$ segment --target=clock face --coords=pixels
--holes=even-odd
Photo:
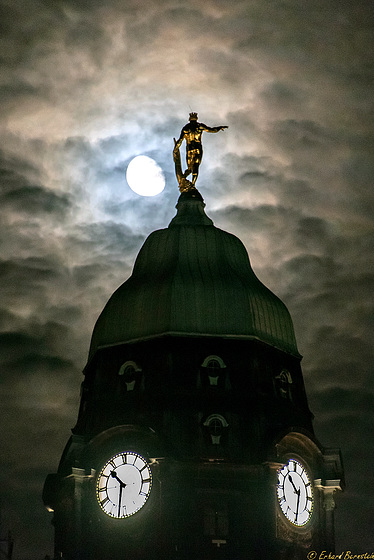
[[[294,459],[290,459],[287,464],[278,470],[277,496],[280,507],[287,520],[294,525],[300,527],[306,525],[309,521],[311,517],[313,505],[313,492],[311,482],[304,466],[298,461]]]
[[[140,455],[131,451],[125,451],[117,454],[108,460],[100,472],[97,481],[96,493],[98,502],[102,510],[109,516],[113,518],[125,518],[134,514],[144,506],[150,494],[152,483],[152,473],[149,465],[145,459]]]

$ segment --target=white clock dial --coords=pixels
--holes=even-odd
[[[313,502],[313,492],[312,485],[305,467],[298,461],[294,459],[290,459],[287,464],[278,470],[278,474],[277,495],[280,508],[287,520],[295,526],[304,526],[309,522],[312,514]]]
[[[149,465],[143,457],[135,452],[131,451],[126,451],[117,454],[107,461],[101,470],[97,480],[96,492],[98,502],[102,510],[109,516],[115,518],[125,518],[134,514],[144,506],[150,494],[152,483],[152,473]]]

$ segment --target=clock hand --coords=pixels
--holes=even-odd
[[[111,476],[119,482],[120,486],[119,494],[118,513],[118,517],[122,516],[121,515],[121,509],[122,495],[122,491],[126,486],[126,484],[122,482],[115,471],[111,471]]]
[[[119,497],[118,510],[118,517],[122,516],[121,515],[121,509],[122,493],[123,487],[121,483],[120,485]]]
[[[288,478],[290,481],[294,489],[294,491],[297,495],[300,491],[300,488],[298,491],[292,479],[290,474],[289,474]]]
[[[124,484],[120,479],[115,471],[111,471],[111,476],[116,479],[119,483],[121,487],[121,490],[127,486],[125,482]]]
[[[300,498],[300,489],[301,491],[300,487],[299,490],[297,492],[297,501],[295,517],[295,524],[297,521],[298,513]]]

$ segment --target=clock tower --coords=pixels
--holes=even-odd
[[[253,271],[245,248],[238,238],[217,228],[206,214],[204,201],[195,187],[179,174],[181,191],[176,214],[167,228],[153,232],[146,240],[135,261],[132,275],[112,295],[95,324],[83,382],[77,423],[63,453],[57,472],[47,476],[43,495],[45,504],[53,513],[56,558],[71,560],[249,560],[305,560],[309,551],[334,551],[334,494],[344,486],[340,450],[322,448],[314,434],[291,317],[284,303],[258,280]],[[173,155],[179,167],[178,153]]]

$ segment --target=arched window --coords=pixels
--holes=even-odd
[[[203,424],[209,432],[211,439],[212,444],[217,445],[221,443],[221,437],[224,431],[228,427],[228,423],[222,415],[218,414],[213,414],[208,416]]]
[[[117,374],[122,377],[126,390],[126,392],[133,391],[139,386],[140,382],[142,369],[133,361],[128,361],[122,364]]]
[[[275,383],[275,389],[277,396],[286,399],[292,400],[291,386],[293,382],[291,374],[287,369],[283,369],[274,379]]]
[[[225,377],[224,372],[226,366],[223,360],[219,356],[211,355],[206,357],[201,365],[203,377],[205,378],[203,382],[204,385],[208,384],[210,386],[223,386]]]

